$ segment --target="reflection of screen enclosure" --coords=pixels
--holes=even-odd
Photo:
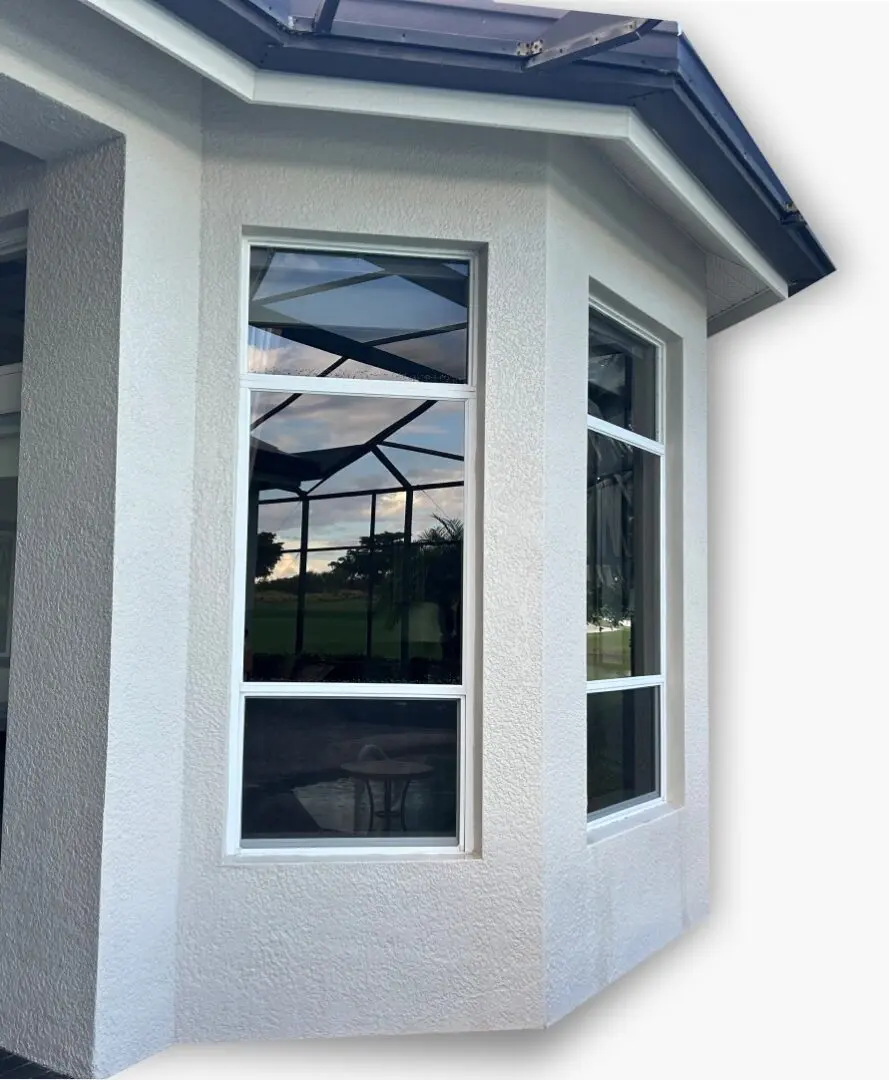
[[[248,366],[254,371],[356,379],[356,394],[256,392],[252,397],[250,464],[250,510],[246,679],[262,680],[460,683],[465,419],[463,401],[358,395],[362,379],[450,383],[466,381],[468,266],[421,259],[332,255],[254,249]]]
[[[247,377],[250,390],[246,579],[245,587],[243,840],[254,841],[399,833],[454,840],[458,830],[460,728],[466,679],[463,630],[465,491],[470,384],[469,341],[470,264],[466,260],[251,247]],[[255,697],[258,683],[277,684],[274,696]],[[430,697],[421,687],[442,686],[441,698]],[[323,696],[307,684],[325,684]]]
[[[657,794],[659,787],[659,734],[663,684],[661,585],[662,563],[661,517],[663,446],[658,420],[658,348],[610,318],[591,308],[589,320],[587,482],[587,571],[588,809],[591,814]],[[609,690],[609,682],[620,679],[622,690]]]
[[[251,541],[254,547],[247,627],[252,650],[252,680],[281,680],[460,683],[461,677],[460,605],[462,580],[464,404],[459,401],[420,402],[403,399],[304,394],[289,402],[284,394],[256,393],[253,398],[254,438],[251,445]]]

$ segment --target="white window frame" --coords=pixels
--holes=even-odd
[[[368,243],[343,236],[331,242],[262,232],[242,237],[239,326],[239,404],[238,413],[231,656],[231,711],[227,814],[224,857],[226,862],[275,862],[309,859],[438,857],[474,855],[477,845],[475,792],[478,773],[476,704],[478,591],[477,540],[479,486],[478,467],[478,400],[482,287],[479,251],[462,246],[417,246]],[[245,582],[247,563],[251,394],[256,391],[430,400],[460,400],[464,402],[464,501],[462,677],[461,684],[408,684],[264,682],[244,681]],[[386,837],[243,841],[241,825],[245,707],[248,698],[290,699],[317,698],[345,699],[450,700],[459,701],[458,828],[456,839]],[[467,383],[459,385],[372,379],[324,378],[253,373],[248,370],[249,286],[250,251],[254,247],[348,255],[394,255],[469,263],[469,286]]]
[[[0,640],[0,660],[6,668],[10,665],[13,625],[14,603],[15,559],[17,542],[17,529],[4,528],[1,532],[3,543],[9,545],[9,580],[3,584],[8,588],[8,603],[6,632]],[[23,363],[19,362],[0,368],[0,415],[7,416],[14,415],[20,418]],[[0,257],[12,256],[28,250],[28,226],[17,224],[0,228]]]
[[[666,342],[603,302],[591,293],[588,306],[591,311],[615,323],[632,335],[655,347],[655,438],[650,438],[587,414],[587,429],[629,446],[647,451],[659,459],[659,592],[658,601],[660,674],[587,680],[586,695],[653,687],[658,689],[656,742],[658,790],[588,814],[588,831],[591,837],[599,829],[667,804],[668,720],[668,617],[667,594],[668,507],[666,404]]]

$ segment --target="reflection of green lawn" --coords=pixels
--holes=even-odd
[[[626,676],[630,674],[630,645],[631,635],[629,626],[600,632],[588,632],[587,637],[587,678],[589,682],[598,679]]]
[[[306,654],[341,656],[365,654],[367,627],[367,604],[362,597],[328,599],[311,593],[306,599],[304,646]],[[294,652],[296,625],[296,600],[265,602],[257,595],[254,609],[251,633],[253,653],[285,655]],[[434,605],[414,605],[411,616],[412,655],[435,659],[441,658],[440,639]],[[400,658],[401,632],[399,623],[391,621],[387,614],[375,612],[373,626],[373,654],[381,658],[396,659]]]

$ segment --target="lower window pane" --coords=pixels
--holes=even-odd
[[[659,687],[644,688],[587,694],[588,813],[592,814],[658,792],[658,723]]]
[[[459,728],[460,704],[459,700],[324,698],[285,699],[255,698],[246,701],[244,739],[242,839],[249,842],[324,839],[404,840],[409,837],[456,841],[458,824]]]

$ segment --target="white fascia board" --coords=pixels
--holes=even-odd
[[[374,82],[264,71],[257,71],[254,102],[264,104],[447,123],[606,139],[629,138],[628,121],[630,110],[622,106],[612,106],[416,86],[407,87]]]
[[[170,13],[147,0],[79,0],[85,5],[92,8],[187,66],[246,101],[253,101],[256,68],[222,47]]]
[[[616,140],[631,150],[650,175],[658,181],[712,239],[714,251],[730,250],[736,260],[755,274],[771,295],[780,300],[788,296],[788,285],[698,181],[697,181],[631,108],[423,87],[406,88],[388,84],[258,70],[149,0],[80,0],[243,100],[256,104],[520,130],[609,141]]]
[[[693,217],[731,249],[739,262],[760,278],[769,291],[783,300],[788,297],[788,284],[763,256],[731,218],[712,197],[706,189],[676,158],[668,148],[634,112],[629,117],[629,144],[644,165],[684,206]]]

